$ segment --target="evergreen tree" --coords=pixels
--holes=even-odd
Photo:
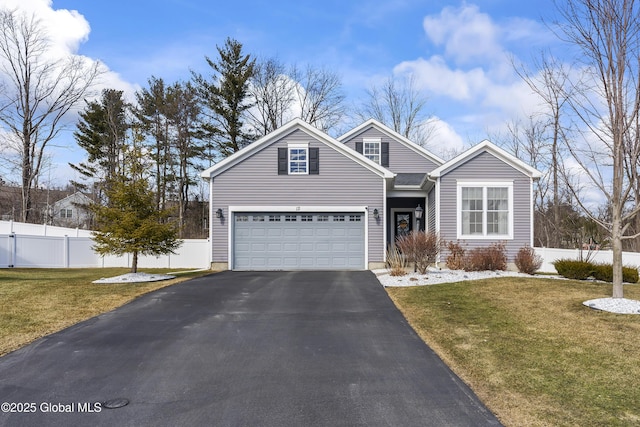
[[[214,72],[210,80],[199,74],[193,73],[194,85],[205,108],[204,113],[210,121],[203,125],[202,129],[213,142],[214,148],[220,156],[226,157],[236,152],[252,141],[252,136],[243,129],[245,112],[251,107],[249,92],[249,81],[254,74],[255,60],[242,52],[242,43],[228,37],[223,47],[217,46],[219,57],[217,62],[205,56],[208,64]]]
[[[102,92],[100,101],[87,102],[86,108],[79,113],[80,119],[74,136],[78,145],[87,152],[87,161],[76,164],[69,164],[73,169],[80,173],[84,180],[92,180],[100,189],[122,172],[122,154],[125,146],[126,136],[129,126],[127,122],[126,113],[128,107],[123,98],[123,91],[107,89]],[[87,190],[87,185],[79,182],[74,182],[78,189]]]
[[[159,209],[163,209],[166,203],[169,183],[172,179],[170,175],[173,157],[169,139],[170,129],[170,124],[167,114],[167,87],[163,79],[152,76],[148,81],[148,87],[136,93],[138,107],[135,112],[142,131],[148,138],[148,150],[155,164],[154,175],[156,194],[156,203]]]
[[[174,177],[172,188],[175,193],[178,204],[178,219],[181,233],[184,228],[189,200],[189,188],[197,183],[198,175],[194,172],[201,167],[196,162],[203,157],[206,148],[200,139],[197,129],[199,122],[201,108],[192,85],[188,84],[176,83],[168,88],[166,97],[167,103],[166,107],[167,116],[172,128],[170,144],[174,151],[172,176]]]
[[[174,223],[168,221],[171,211],[158,209],[148,181],[143,175],[140,151],[134,148],[130,156],[131,165],[128,177],[121,175],[112,180],[107,190],[108,204],[104,205],[96,203],[90,206],[90,210],[94,213],[97,229],[93,234],[94,250],[100,254],[108,254],[121,255],[129,253],[133,256],[131,272],[137,273],[138,255],[158,255],[172,253],[182,244],[177,238],[178,230]]]

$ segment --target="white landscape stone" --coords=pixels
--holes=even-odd
[[[102,278],[94,281],[91,283],[100,284],[130,283],[137,283],[159,281],[171,279],[175,278],[177,276],[169,275],[158,274],[136,273],[128,273],[126,274],[109,278]]]
[[[502,277],[530,277],[550,279],[565,280],[562,277],[553,275],[537,275],[533,276],[521,273],[510,271],[490,271],[468,272],[461,270],[451,270],[430,268],[425,276],[417,273],[409,273],[403,276],[391,276],[387,269],[377,270],[373,271],[382,285],[386,287],[418,286],[431,285],[446,283]],[[585,301],[583,304],[588,307],[599,310],[620,314],[640,314],[640,301],[623,298],[602,298]]]

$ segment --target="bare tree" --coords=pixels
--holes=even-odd
[[[248,110],[251,125],[258,136],[263,136],[275,130],[281,126],[289,119],[293,117],[292,109],[295,99],[294,81],[289,76],[285,65],[276,59],[270,58],[257,63],[251,81],[249,91],[253,99],[254,108]]]
[[[0,55],[1,79],[4,83],[0,96],[0,122],[13,136],[17,144],[11,148],[16,152],[21,173],[22,201],[21,221],[28,221],[32,202],[31,197],[31,190],[35,187],[42,169],[46,147],[59,133],[63,125],[62,120],[66,113],[80,101],[87,92],[99,74],[99,63],[88,64],[82,57],[70,56],[64,59],[52,59],[48,52],[50,44],[42,24],[35,16],[31,16],[12,10],[2,9],[0,13]]]
[[[380,86],[374,85],[366,90],[367,98],[363,105],[355,112],[362,121],[373,118],[388,126],[398,133],[422,146],[426,146],[435,129],[424,110],[428,99],[417,90],[413,76],[400,79],[390,77]]]
[[[605,197],[610,209],[610,219],[603,219],[591,214],[585,203],[581,203],[586,213],[610,233],[613,252],[613,298],[623,298],[622,269],[622,240],[637,237],[628,233],[630,225],[640,210],[638,200],[634,200],[637,176],[625,172],[625,163],[637,167],[640,154],[640,145],[636,137],[637,119],[640,109],[640,12],[638,4],[633,0],[568,0],[557,8],[565,22],[559,25],[560,35],[580,51],[579,60],[585,64],[585,78],[574,84],[574,89],[568,101],[583,126],[584,141],[567,145],[568,150],[579,166],[580,170]],[[574,187],[568,182],[569,187],[574,191]]]
[[[532,90],[539,96],[543,102],[541,116],[546,117],[546,121],[544,133],[548,135],[549,168],[552,199],[549,204],[552,212],[549,246],[554,247],[560,247],[559,241],[561,222],[561,201],[560,177],[561,145],[567,141],[567,131],[563,124],[565,111],[568,106],[568,100],[571,96],[571,88],[569,84],[569,69],[565,64],[543,53],[540,60],[535,65],[538,71],[535,75],[530,74],[522,67],[515,67],[516,71]]]
[[[309,65],[303,69],[293,66],[289,76],[296,82],[295,87],[296,101],[300,111],[299,117],[304,121],[326,132],[336,126],[344,114],[344,107],[343,102],[345,97],[342,91],[341,80],[337,74],[327,69],[313,67]]]

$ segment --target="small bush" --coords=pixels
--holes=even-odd
[[[514,259],[514,262],[519,272],[532,275],[539,270],[543,262],[543,258],[535,253],[535,250],[531,247],[527,245],[519,249],[518,253]]]
[[[392,276],[402,276],[406,274],[406,269],[405,271],[406,263],[406,259],[400,252],[396,246],[393,245],[388,248],[387,253],[387,258],[386,264],[390,271],[389,274]]]
[[[595,264],[592,274],[595,279],[604,281],[609,282],[613,282],[613,268],[611,264]],[[623,282],[632,283],[638,283],[638,270],[635,268],[627,267],[623,267]]]
[[[464,269],[467,271],[483,271],[487,270],[491,271],[506,270],[507,266],[507,260],[504,243],[495,243],[487,247],[474,248],[474,249],[470,251],[464,263]]]
[[[425,274],[429,265],[434,264],[440,249],[441,243],[438,233],[433,232],[413,232],[397,239],[396,244],[401,253],[407,258],[407,261],[414,263],[414,271],[417,271],[421,274]]]
[[[450,241],[446,243],[448,254],[445,261],[448,269],[455,270],[460,270],[464,269],[466,251],[459,242]]]
[[[569,259],[559,259],[552,263],[560,275],[569,279],[584,280],[591,276],[593,274],[595,266],[591,262]]]

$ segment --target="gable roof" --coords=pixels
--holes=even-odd
[[[268,134],[214,165],[203,171],[200,175],[203,179],[210,179],[240,163],[247,158],[265,148],[294,131],[299,129],[309,134],[315,138],[359,164],[384,178],[392,178],[396,175],[385,168],[366,158],[337,140],[300,119],[294,119],[272,132]]]
[[[470,149],[443,164],[428,174],[431,178],[437,178],[442,176],[480,154],[484,152],[488,152],[517,170],[533,179],[537,179],[541,177],[542,173],[489,141],[485,140]]]
[[[336,139],[342,143],[343,142],[348,139],[369,128],[374,128],[407,147],[422,156],[425,157],[438,165],[442,165],[445,161],[439,157],[403,136],[375,119],[370,119]]]
[[[65,197],[54,202],[53,203],[54,206],[70,200],[74,203],[78,203],[82,202],[91,203],[92,201],[88,196],[83,193],[79,191],[77,191]],[[80,202],[78,202],[78,199],[80,199]]]

